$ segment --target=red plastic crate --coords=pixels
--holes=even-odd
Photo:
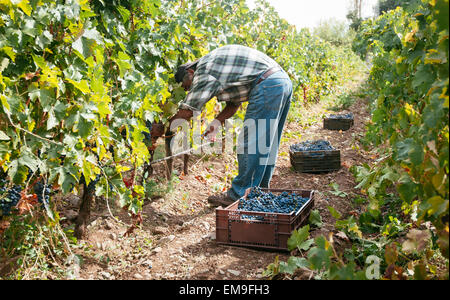
[[[314,191],[289,189],[264,189],[260,189],[265,192],[280,193],[285,192],[298,194],[309,199],[297,212],[291,212],[290,214],[247,211],[238,211],[239,199],[225,208],[220,207],[216,208],[216,242],[220,244],[224,244],[269,249],[284,250],[288,251],[287,242],[293,231],[305,223],[308,219],[310,212],[314,205]],[[251,220],[245,217],[249,216],[255,216],[263,219],[261,220]]]

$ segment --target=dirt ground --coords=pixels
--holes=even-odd
[[[162,193],[145,202],[143,209],[143,225],[128,236],[123,236],[131,222],[126,212],[111,208],[113,214],[120,222],[113,218],[106,207],[98,207],[93,211],[86,240],[79,241],[87,246],[78,251],[83,260],[75,276],[79,279],[229,279],[237,280],[261,279],[263,270],[279,256],[279,260],[286,261],[289,257],[289,253],[220,245],[215,240],[216,218],[215,211],[207,202],[207,197],[229,186],[229,182],[233,178],[232,171],[237,169],[235,154],[226,155],[190,156],[190,174],[183,176],[177,176],[169,193]],[[355,125],[347,131],[332,131],[323,129],[322,119],[316,116],[331,113],[319,104],[304,109],[303,120],[314,120],[302,125],[292,121],[286,125],[274,176],[271,184],[271,188],[297,188],[316,191],[315,209],[319,210],[323,223],[322,227],[311,231],[312,236],[337,232],[334,228],[335,221],[326,207],[332,206],[344,216],[358,213],[350,198],[361,191],[354,190],[355,180],[349,170],[350,166],[370,161],[370,154],[363,151],[359,142],[369,117],[365,103],[361,100],[352,105],[348,110],[339,113],[353,112],[355,119]],[[289,146],[303,140],[326,139],[336,148],[340,150],[342,167],[339,171],[322,174],[297,173],[292,170],[289,158]],[[164,163],[155,166],[156,178],[163,182]],[[331,183],[337,183],[339,191],[345,192],[347,196],[338,196],[332,193]],[[175,170],[182,171],[182,159],[178,157],[175,161]],[[72,197],[73,209],[66,212],[68,214],[76,212],[77,198]],[[345,245],[345,241],[337,238],[336,242]]]

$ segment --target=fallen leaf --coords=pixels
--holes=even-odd
[[[431,234],[428,230],[424,230],[412,229],[408,232],[407,237],[409,239],[405,241],[402,245],[402,250],[406,252],[407,253],[411,253],[415,251],[420,252],[425,249],[429,242],[431,238]]]
[[[9,221],[5,220],[0,220],[0,234],[4,234],[2,233],[9,227],[10,223]]]
[[[341,231],[339,231],[339,232],[335,234],[335,236],[343,240],[348,241],[349,241],[349,239],[345,233]]]
[[[38,199],[36,194],[28,195],[25,194],[23,190],[21,193],[22,194],[21,198],[17,204],[16,207],[19,211],[19,214],[22,215],[32,210],[34,206],[38,204]]]
[[[202,176],[198,175],[196,175],[195,178],[196,179],[201,182],[204,183],[206,183],[206,181]]]
[[[350,162],[346,161],[345,160],[342,164],[342,166],[346,167],[348,169],[352,167],[352,164]]]
[[[353,210],[354,211],[351,211],[348,213],[354,216],[357,217],[359,216],[358,212]]]

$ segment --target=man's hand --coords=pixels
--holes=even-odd
[[[217,133],[218,129],[221,128],[222,121],[215,119],[208,127],[206,131],[203,133],[202,137],[207,137],[207,139],[211,142],[215,142],[215,140]]]
[[[217,134],[217,129],[222,127],[225,122],[225,120],[233,116],[239,108],[241,104],[236,104],[229,102],[227,102],[227,104],[223,110],[219,113],[214,121],[209,125],[207,130],[203,135],[203,137],[207,136],[208,140],[212,142],[214,142]]]

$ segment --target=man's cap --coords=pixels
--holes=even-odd
[[[178,83],[182,82],[187,70],[191,68],[195,70],[197,65],[198,61],[193,61],[195,62],[189,62],[179,66],[175,75],[175,79],[177,83]]]

